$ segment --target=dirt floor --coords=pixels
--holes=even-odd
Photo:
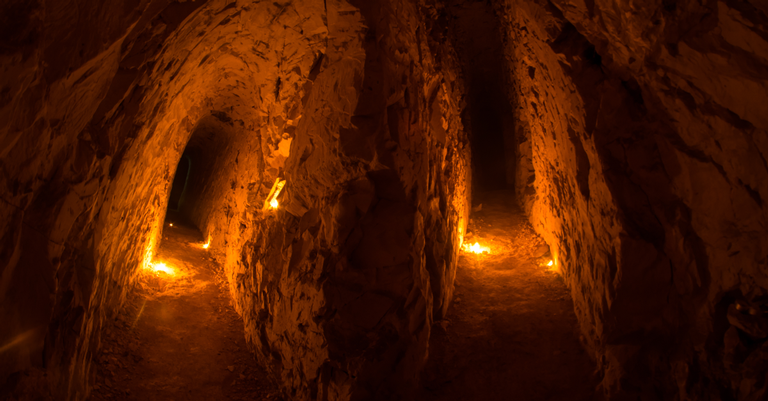
[[[457,272],[455,295],[447,319],[433,326],[429,358],[418,400],[465,401],[526,401],[553,400],[584,401],[597,399],[595,367],[581,346],[571,298],[561,278],[546,265],[550,259],[547,246],[533,231],[524,215],[515,207],[513,193],[495,192],[478,197],[483,209],[473,212],[465,243],[489,246],[489,253],[479,255],[462,251]],[[91,400],[279,400],[279,391],[247,349],[242,330],[242,322],[231,306],[223,278],[216,263],[202,246],[202,237],[197,229],[184,226],[177,220],[173,227],[166,226],[162,243],[154,262],[165,262],[172,272],[147,272],[122,313],[104,333],[100,354],[96,358],[96,381]]]
[[[473,212],[465,243],[485,245],[490,248],[490,253],[477,255],[462,250],[457,273],[454,301],[450,307],[447,318],[433,327],[427,367],[423,377],[424,386],[419,400],[514,401],[583,401],[600,399],[596,393],[597,379],[594,375],[595,367],[581,345],[571,297],[561,278],[546,265],[550,260],[548,247],[534,232],[524,215],[516,206],[513,192],[497,191],[476,197],[475,204],[482,203],[482,209]]]
[[[246,347],[242,321],[230,305],[230,299],[216,263],[202,247],[202,236],[197,229],[182,225],[171,216],[166,224],[162,242],[154,262],[164,262],[173,272],[148,272],[142,276],[139,287],[131,296],[125,309],[103,335],[100,354],[96,356],[96,382],[90,400],[280,400],[277,389]],[[173,227],[168,226],[169,222],[175,222]]]

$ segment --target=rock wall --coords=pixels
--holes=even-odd
[[[231,141],[218,158],[223,178],[239,177],[234,186],[209,192],[215,199],[201,198],[199,220],[223,253],[239,244],[237,219],[243,217],[247,198],[260,190],[261,181],[273,178],[283,157],[278,151],[300,88],[324,42],[326,31],[322,2],[294,2],[292,8],[263,3],[237,6],[223,1],[197,2],[148,1],[119,3],[10,2],[3,5],[1,74],[0,129],[3,176],[2,180],[0,269],[0,342],[3,346],[0,379],[12,393],[31,388],[55,399],[81,399],[87,396],[91,356],[98,347],[101,324],[116,313],[140,269],[150,260],[159,238],[173,170],[194,128],[212,117],[232,126]]]
[[[258,355],[282,382],[288,395],[301,399],[366,399],[375,394],[407,392],[427,354],[428,330],[435,316],[443,316],[451,297],[456,257],[468,216],[469,149],[459,119],[462,88],[455,75],[455,57],[439,43],[438,29],[427,29],[437,16],[434,5],[403,1],[359,2],[299,0],[290,3],[156,0],[116,2],[7,2],[0,7],[0,138],[2,201],[0,205],[0,348],[0,388],[14,397],[29,391],[50,399],[86,399],[91,357],[98,348],[101,325],[119,311],[127,292],[158,246],[174,169],[186,148],[191,156],[193,184],[182,202],[182,211],[212,240],[210,251],[224,263],[236,305],[246,321],[246,334]],[[289,180],[278,212],[261,210],[266,194],[277,177]]]
[[[91,355],[98,349],[100,326],[118,311],[128,290],[157,247],[175,166],[186,147],[205,167],[182,208],[212,241],[211,250],[223,263],[252,348],[295,399],[406,398],[425,359],[431,322],[444,316],[451,299],[456,257],[468,217],[469,147],[461,122],[464,90],[452,44],[450,13],[441,1],[413,0],[255,2],[143,0],[119,2],[12,1],[0,5],[0,302],[0,383],[13,394],[32,387],[53,399],[87,398]],[[765,199],[768,194],[766,120],[768,45],[766,5],[756,0],[621,2],[617,0],[504,0],[496,8],[504,41],[509,97],[515,101],[517,126],[506,143],[517,143],[514,175],[520,201],[547,242],[573,295],[586,345],[600,363],[605,393],[613,399],[759,399],[765,396],[768,279]],[[262,211],[263,200],[277,177],[288,180],[277,211]]]
[[[507,30],[506,52],[519,123],[518,195],[537,230],[551,246],[559,268],[572,291],[585,342],[601,366],[604,390],[610,399],[697,399],[748,400],[765,398],[768,361],[766,303],[768,293],[766,213],[763,203],[768,190],[764,104],[768,97],[768,9],[759,1],[658,1],[629,3],[610,0],[580,1],[508,0],[499,10]]]
[[[280,198],[281,209],[260,215],[233,279],[238,308],[245,318],[246,334],[262,360],[279,379],[292,399],[365,400],[408,397],[426,357],[431,322],[445,313],[451,297],[458,249],[468,218],[469,148],[460,125],[458,99],[462,98],[449,54],[441,54],[436,38],[429,39],[422,16],[435,9],[426,6],[421,10],[409,1],[363,1],[350,3],[327,1],[329,43],[321,63],[310,77],[304,115],[298,125],[285,166],[286,186]]]

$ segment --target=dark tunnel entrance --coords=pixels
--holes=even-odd
[[[174,211],[178,211],[180,203],[183,197],[188,181],[191,168],[191,162],[190,158],[187,154],[183,154],[178,164],[170,193],[168,205],[168,210]]]
[[[214,114],[200,120],[193,130],[178,163],[168,200],[166,219],[169,223],[175,221],[193,226],[204,232],[216,208],[215,205],[229,189],[226,184],[230,180],[222,179],[221,175],[231,175],[232,168],[227,159],[228,151],[231,141],[231,127]]]
[[[498,18],[491,5],[486,2],[468,2],[451,6],[450,11],[454,19],[454,27],[456,47],[462,61],[462,71],[467,89],[467,105],[462,114],[462,122],[469,134],[472,150],[472,170],[473,192],[504,189],[514,187],[516,158],[513,111],[508,95],[505,91],[508,86],[506,76],[503,44],[501,38]]]

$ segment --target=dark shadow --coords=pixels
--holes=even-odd
[[[176,223],[188,225],[199,229],[205,226],[216,201],[229,187],[227,179],[221,175],[223,171],[227,171],[227,150],[231,143],[232,125],[231,119],[226,113],[214,111],[208,116],[202,118],[194,127],[178,163],[169,195],[166,216],[167,223]]]
[[[191,168],[191,159],[187,154],[183,154],[177,167],[169,198],[168,207],[169,210],[178,211],[180,202],[183,197],[188,181],[189,175]]]
[[[473,192],[479,191],[503,189],[514,186],[516,158],[516,145],[513,115],[513,109],[506,90],[509,86],[507,76],[500,25],[492,6],[486,2],[468,2],[454,5],[449,8],[453,19],[455,36],[454,40],[461,64],[467,95],[467,105],[462,114],[462,123],[469,134],[472,151],[472,170]]]

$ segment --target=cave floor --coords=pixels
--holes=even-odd
[[[202,247],[202,236],[197,229],[182,225],[177,221],[169,228],[167,220],[162,241],[154,262],[164,261],[175,272],[171,275],[161,272],[143,273],[137,288],[130,294],[122,313],[105,329],[99,353],[95,358],[96,382],[90,399],[95,400],[279,400],[277,388],[247,349],[242,328],[242,321],[231,306],[224,279],[217,264]]]
[[[518,400],[522,401],[555,400],[582,401],[599,399],[595,391],[598,381],[594,375],[595,365],[581,346],[572,299],[561,277],[547,269],[546,263],[550,260],[548,247],[535,233],[524,215],[515,204],[513,191],[495,191],[476,196],[475,204],[482,202],[482,210],[473,212],[465,242],[487,245],[491,248],[490,254],[477,255],[462,251],[457,270],[454,299],[444,320],[435,324],[430,341],[429,358],[424,375],[420,400]]]

